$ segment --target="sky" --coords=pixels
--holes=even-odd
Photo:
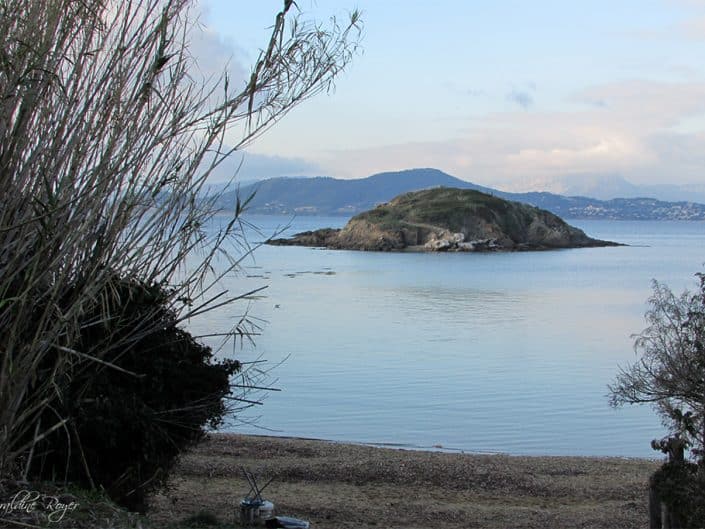
[[[705,184],[705,0],[461,0],[328,0],[297,0],[300,16],[325,22],[333,15],[343,20],[352,9],[361,9],[363,18],[362,51],[338,78],[333,92],[305,101],[247,149],[240,178],[325,175],[340,178],[361,178],[378,172],[430,166],[469,181],[510,190],[553,189],[561,182],[589,177],[624,178],[636,184]],[[226,66],[237,76],[249,71],[265,41],[281,0],[201,0],[203,34],[194,51],[206,70]]]

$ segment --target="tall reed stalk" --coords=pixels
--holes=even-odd
[[[85,323],[85,309],[99,303],[115,274],[170,288],[169,303],[182,320],[220,304],[246,298],[249,293],[223,293],[210,265],[217,254],[230,252],[231,268],[251,249],[244,240],[240,218],[245,201],[233,205],[232,220],[214,236],[203,229],[215,212],[216,196],[204,199],[199,195],[210,173],[232,153],[244,147],[297,104],[328,88],[357,51],[360,32],[357,12],[342,27],[333,20],[326,26],[305,23],[290,14],[290,0],[276,16],[270,37],[245,82],[235,83],[225,75],[211,82],[196,79],[188,44],[194,29],[193,7],[188,0],[0,0],[0,476],[12,472],[38,441],[57,429],[66,427],[66,418],[57,412],[50,423],[37,421],[60,395],[60,381],[78,361],[100,365],[107,343],[77,350],[78,338]],[[245,319],[228,333],[247,334]],[[187,256],[199,255],[196,266],[185,266]],[[150,328],[138,328],[133,333],[150,333]]]

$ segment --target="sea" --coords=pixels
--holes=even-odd
[[[241,258],[238,269],[223,276],[218,287],[234,296],[256,291],[248,297],[188,321],[189,329],[212,345],[219,356],[240,359],[246,371],[236,385],[253,385],[273,390],[236,390],[236,408],[220,429],[239,433],[300,437],[413,449],[522,455],[661,457],[650,448],[650,441],[667,433],[657,413],[648,405],[610,408],[607,388],[621,369],[637,360],[633,338],[647,326],[644,318],[654,279],[676,292],[697,287],[696,276],[705,262],[705,222],[569,220],[592,237],[624,243],[628,246],[513,253],[385,253],[260,245],[270,235],[286,236],[320,227],[342,227],[348,218],[303,216],[248,216],[244,229],[252,252],[245,255],[242,244],[232,244],[231,253]],[[227,340],[208,335],[237,327],[245,319],[253,325],[247,339]],[[215,231],[229,219],[217,216],[209,230]],[[216,259],[216,273],[228,266],[228,259]]]

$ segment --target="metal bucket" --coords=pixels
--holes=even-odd
[[[266,520],[273,517],[274,507],[273,503],[265,500],[261,501],[254,499],[243,499],[240,503],[240,521],[243,526],[252,526],[263,525]]]

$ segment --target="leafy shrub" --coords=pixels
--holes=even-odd
[[[659,498],[669,509],[673,515],[678,527],[705,527],[705,505],[702,504],[705,497],[705,476],[696,464],[686,461],[668,461],[653,475],[652,483]]]
[[[175,312],[168,307],[169,291],[158,285],[148,285],[128,279],[115,278],[85,314],[76,350],[91,353],[71,368],[65,377],[57,380],[61,397],[52,407],[58,415],[70,419],[65,429],[56,431],[37,447],[33,469],[42,477],[60,477],[89,486],[103,486],[116,501],[133,510],[145,511],[145,493],[164,482],[179,453],[203,438],[206,426],[217,427],[226,412],[225,398],[230,394],[230,377],[240,369],[239,362],[227,360],[214,363],[211,349],[199,343],[187,332],[177,327]]]

